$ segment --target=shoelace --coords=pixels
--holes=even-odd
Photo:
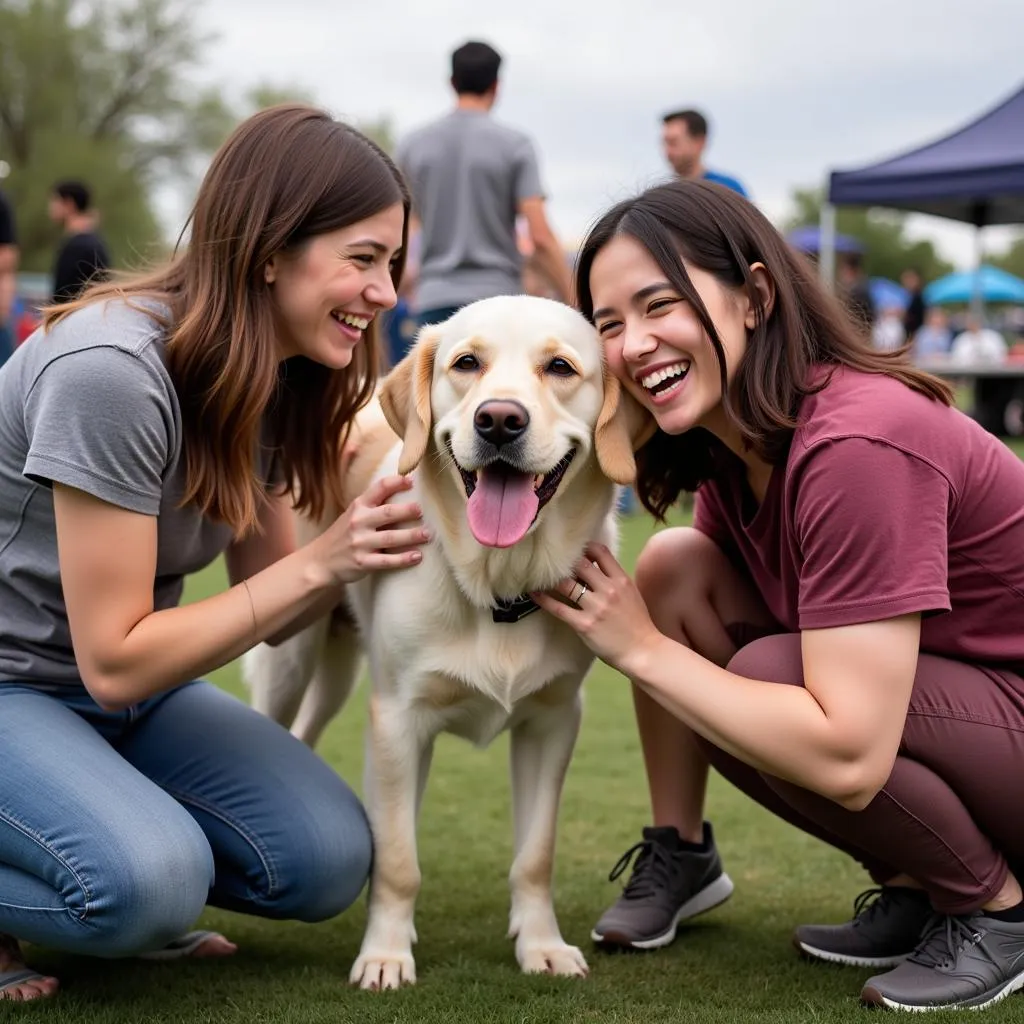
[[[925,930],[920,944],[908,958],[908,961],[930,968],[949,968],[954,962],[959,952],[968,944],[979,944],[984,951],[983,935],[974,929],[967,918],[953,915],[934,915]]]
[[[609,874],[609,881],[615,881],[624,873],[635,854],[636,856],[632,874],[623,891],[624,897],[628,899],[645,898],[655,894],[658,890],[671,886],[674,866],[671,852],[661,844],[650,840],[642,840],[626,851]]]
[[[880,911],[884,913],[888,911],[889,898],[884,888],[876,887],[864,891],[855,898],[854,905],[854,918],[857,923],[869,923]]]

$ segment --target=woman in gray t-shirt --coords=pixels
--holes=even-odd
[[[261,642],[279,642],[337,606],[347,583],[369,572],[414,565],[426,536],[414,503],[386,504],[408,486],[401,478],[386,479],[360,498],[317,540],[298,548],[291,523],[292,491],[299,508],[317,516],[336,503],[336,459],[350,419],[374,388],[378,355],[373,316],[395,304],[410,211],[405,185],[388,156],[362,134],[315,109],[293,104],[264,111],[243,122],[215,156],[196,199],[188,248],[160,270],[95,286],[78,301],[48,310],[44,325],[0,371],[0,747],[5,753],[0,782],[0,996],[29,999],[53,993],[58,983],[25,967],[16,940],[97,956],[220,956],[236,948],[219,934],[188,931],[206,903],[270,917],[314,921],[336,915],[354,900],[368,877],[372,838],[359,800],[338,776],[286,730],[198,678]],[[221,594],[180,607],[183,578],[224,554],[232,586]]]

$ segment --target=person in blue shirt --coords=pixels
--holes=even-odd
[[[702,179],[723,185],[748,198],[748,192],[738,180],[730,175],[711,170],[704,166],[703,157],[708,135],[708,122],[705,116],[696,110],[687,109],[669,112],[663,116],[662,144],[665,157],[676,174],[681,178]]]

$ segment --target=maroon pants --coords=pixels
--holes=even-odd
[[[703,743],[712,764],[731,783],[774,814],[859,860],[878,884],[905,872],[925,887],[938,911],[961,914],[981,908],[1003,886],[1009,868],[1024,882],[1024,683],[1017,675],[921,653],[903,736],[893,770],[884,788],[865,809],[856,813],[808,790],[760,772],[708,743]],[[804,685],[799,634],[776,634],[745,643],[729,663],[728,670],[745,677],[793,685]],[[744,623],[729,628],[738,645],[752,634]]]

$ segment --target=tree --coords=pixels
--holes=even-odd
[[[48,270],[58,230],[47,219],[46,202],[51,187],[60,178],[80,178],[90,184],[102,215],[102,228],[117,262],[133,263],[161,239],[150,199],[154,186],[172,174],[187,171],[196,157],[206,152],[224,122],[224,105],[213,88],[204,91],[188,82],[208,41],[198,33],[195,3],[185,0],[0,0],[0,155],[12,168],[5,185],[16,207],[24,270]]]
[[[986,262],[993,264],[1019,277],[1024,278],[1024,234],[1021,234],[1013,241],[1008,249],[1001,253],[995,254],[989,254],[986,258]]]
[[[916,268],[926,282],[950,272],[954,267],[937,254],[932,243],[928,241],[911,241],[905,234],[905,215],[894,211],[872,208],[838,207],[836,218],[836,232],[858,239],[864,247],[863,264],[868,276],[898,280],[903,269]],[[819,223],[823,192],[812,189],[797,189],[793,194],[794,213],[787,220],[784,230]]]
[[[91,185],[102,228],[116,264],[133,266],[162,255],[167,245],[153,208],[154,191],[169,183],[180,193],[189,194],[198,183],[210,156],[239,122],[257,110],[286,101],[314,102],[302,87],[262,83],[251,88],[236,106],[225,101],[220,85],[200,87],[193,77],[214,37],[200,32],[200,0],[0,0],[0,159],[12,168],[3,186],[15,205],[24,271],[49,271],[60,230],[47,219],[47,200],[53,184],[64,178],[78,178]],[[386,147],[390,144],[390,124],[383,118],[365,127]]]

